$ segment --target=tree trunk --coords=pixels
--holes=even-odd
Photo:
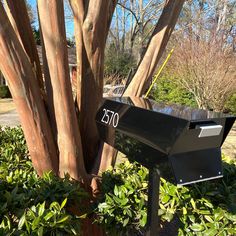
[[[82,147],[80,134],[78,124],[77,122],[75,109],[73,101],[72,91],[69,72],[69,68],[65,27],[64,15],[63,0],[53,1],[55,0],[40,0],[38,3],[38,7],[42,31],[49,70],[53,93],[53,100],[55,112],[57,131],[57,139],[59,154],[59,170],[60,176],[64,176],[68,172],[72,178],[87,180],[84,165]]]
[[[70,2],[73,10],[76,28],[79,36],[81,36],[77,51],[77,59],[79,63],[79,69],[77,73],[77,79],[80,84],[79,85],[80,90],[78,90],[77,94],[80,111],[80,128],[85,159],[85,163],[87,171],[90,172],[94,163],[95,163],[100,143],[99,137],[96,126],[95,119],[97,110],[102,98],[103,86],[103,76],[104,54],[106,40],[113,13],[116,5],[116,1],[90,0],[87,6],[84,5],[83,1],[79,1],[71,0]]]
[[[9,87],[18,111],[32,161],[37,173],[40,175],[47,171],[52,170],[56,173],[58,173],[58,160],[55,145],[47,116],[37,83],[35,83],[36,77],[32,69],[31,64],[22,46],[13,29],[1,3],[0,4],[0,58],[4,58],[0,64],[0,69],[4,76],[8,81]],[[21,11],[22,16],[28,12]]]
[[[138,68],[131,82],[125,92],[123,96],[131,96],[129,95],[138,96],[142,96],[147,88],[152,77],[155,71],[157,65],[163,53],[172,32],[174,28],[184,2],[184,0],[167,0],[162,13],[158,22],[155,28],[152,36],[148,45],[148,47],[141,62],[140,63]]]
[[[7,2],[9,19],[10,19],[15,32],[17,32],[18,37],[21,42],[26,53],[27,54],[32,65],[33,72],[36,73],[36,77],[38,81],[43,98],[45,99],[45,95],[43,82],[41,68],[37,50],[36,45],[31,27],[29,17],[27,13],[27,8],[25,2],[25,0],[20,0],[16,1],[12,0],[6,0]],[[26,12],[23,15],[22,12]]]

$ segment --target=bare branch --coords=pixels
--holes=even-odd
[[[131,13],[135,19],[136,20],[137,24],[139,24],[139,20],[134,12],[129,8],[118,2],[117,5],[118,5],[125,9]]]

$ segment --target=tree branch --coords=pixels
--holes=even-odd
[[[125,92],[123,96],[128,96],[132,95],[137,96],[142,96],[146,89],[159,61],[163,53],[168,41],[171,34],[173,30],[181,10],[184,2],[184,0],[167,0],[164,8],[157,25],[153,32],[152,36],[149,42],[149,45],[141,62],[140,63],[138,68],[131,82]]]
[[[118,5],[130,12],[134,17],[137,23],[138,24],[139,24],[139,20],[134,12],[129,8],[118,2],[117,5]]]

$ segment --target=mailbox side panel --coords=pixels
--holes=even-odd
[[[226,119],[224,132],[223,139],[221,144],[222,146],[224,142],[234,123],[236,118],[236,117],[227,117]]]
[[[181,185],[185,185],[197,182],[199,182],[222,177],[221,152],[220,148],[212,148],[214,149],[209,149],[191,152],[181,153],[183,154],[178,154],[168,157],[175,177],[176,183]]]
[[[222,143],[222,140],[224,140],[225,133],[227,132],[226,129],[226,118],[223,118],[219,119],[208,119],[201,121],[191,121],[188,128],[184,130],[184,132],[179,137],[173,147],[171,151],[171,155],[173,155],[179,153],[189,152],[198,150],[202,150],[221,147]],[[211,133],[201,136],[202,131],[201,127],[205,128],[210,127],[208,128],[215,127],[221,127],[221,128],[218,133],[212,135]]]
[[[96,119],[97,125],[101,133],[107,132],[107,135],[103,134],[105,141],[109,143],[113,132],[113,136],[119,133],[127,136],[145,144],[159,151],[168,155],[173,145],[178,137],[181,133],[188,125],[188,121],[181,119],[175,117],[150,110],[150,108],[145,109],[145,108],[136,107],[132,104],[130,105],[124,104],[120,102],[109,100],[105,100],[102,105],[97,114]],[[109,117],[115,117],[119,117],[119,120],[110,119]]]

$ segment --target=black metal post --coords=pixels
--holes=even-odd
[[[160,176],[160,172],[158,168],[156,167],[152,167],[154,168],[149,168],[149,178],[148,195],[148,199],[147,226],[146,236],[155,236],[159,235],[160,220],[158,215],[159,203],[159,196]]]

